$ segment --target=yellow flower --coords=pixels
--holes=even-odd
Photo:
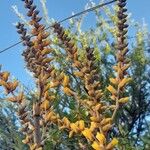
[[[97,123],[93,122],[91,122],[91,124],[90,129],[92,133],[97,127]]]
[[[106,142],[106,138],[105,138],[104,134],[102,134],[98,132],[97,133],[96,137],[101,144],[104,144]]]
[[[28,136],[25,136],[27,137],[23,140],[21,141],[25,144],[28,144],[30,140]]]
[[[86,137],[87,140],[93,141],[93,135],[90,129],[86,128],[83,132],[82,130],[82,134]]]
[[[1,73],[2,75],[2,81],[3,79],[6,83],[8,79],[10,75],[10,73],[9,72],[5,72]]]
[[[40,108],[46,110],[48,110],[50,106],[50,104],[48,100],[44,100],[41,105]]]
[[[113,126],[110,124],[105,125],[102,129],[104,131],[102,132],[107,132],[109,130],[111,130],[109,129]]]
[[[118,140],[116,138],[112,138],[114,139],[107,145],[106,150],[111,150],[118,144]]]
[[[50,63],[54,58],[45,58],[42,62],[42,64]]]
[[[110,98],[115,101],[117,97],[114,95],[113,94]]]
[[[118,94],[117,93],[116,89],[112,86],[110,85],[106,88],[114,95]]]
[[[81,120],[78,122],[79,128],[80,131],[84,130],[85,127],[84,122],[85,121]]]
[[[83,77],[85,75],[81,72],[74,72],[74,75],[78,77]]]
[[[51,120],[51,118],[54,114],[52,111],[50,112],[49,113],[45,115],[45,120],[46,122]]]
[[[121,88],[123,87],[133,79],[130,78],[125,78],[119,83],[118,87]]]
[[[50,53],[51,51],[52,53],[52,49],[48,48],[44,48],[41,53],[43,54],[41,55],[46,55]]]
[[[66,86],[63,90],[65,94],[67,94],[69,96],[73,96],[74,94],[74,92],[69,88],[67,87]]]
[[[112,120],[112,118],[105,118],[101,121],[101,125],[105,125],[111,122]]]
[[[94,109],[97,111],[99,111],[99,109],[100,109],[102,105],[101,104],[97,104]]]
[[[54,88],[58,86],[60,84],[59,81],[53,81],[55,82],[51,82],[49,85],[49,88]]]
[[[122,104],[127,103],[129,101],[129,97],[125,97],[120,99],[119,100],[118,102]]]
[[[66,75],[64,75],[63,85],[64,87],[68,86],[69,82],[69,77]]]
[[[70,131],[69,134],[69,138],[71,138],[72,137],[74,132],[72,131]]]
[[[100,150],[99,142],[98,144],[95,140],[92,145],[92,148],[95,150]]]
[[[78,127],[75,123],[71,123],[70,126],[71,130],[75,132],[76,134],[78,131]]]
[[[90,117],[91,121],[98,122],[99,120],[99,118],[97,117]]]
[[[69,122],[68,118],[64,117],[63,120],[62,120],[66,127],[69,127],[70,125],[70,120]]]
[[[115,79],[117,78],[111,78],[108,80],[111,80],[109,81],[115,85],[119,82]]]

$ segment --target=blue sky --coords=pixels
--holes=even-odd
[[[11,6],[13,5],[17,5],[18,6],[20,11],[24,13],[23,2],[20,0],[0,0],[0,17],[1,21],[0,26],[0,50],[7,47],[8,46],[19,40],[19,37],[17,33],[15,28],[12,23],[14,23],[18,21],[18,19],[12,10]],[[23,48],[20,44],[19,46],[15,47],[8,51],[0,54],[0,64],[4,65],[3,66],[3,69],[11,72],[13,76],[14,76],[21,81],[27,86],[30,86],[31,80],[31,79],[24,69],[24,63],[22,58],[21,55]],[[70,15],[71,15],[72,11],[77,12],[83,10],[85,4],[89,1],[85,0],[62,0],[64,1],[56,0],[46,0],[48,1],[47,6],[49,10],[49,16],[54,18],[55,20],[59,20]],[[142,18],[145,18],[146,23],[150,25],[150,0],[128,0],[128,6],[129,12],[133,13],[132,14],[132,17],[136,20],[142,22]],[[40,8],[39,1],[39,0],[35,0],[35,2]],[[92,18],[88,19],[86,20],[89,21],[89,25]],[[96,3],[98,3],[98,0],[95,0]]]

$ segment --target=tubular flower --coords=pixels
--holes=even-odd
[[[97,133],[96,138],[98,139],[99,143],[103,144],[101,145],[105,144],[106,140],[105,135],[98,132]]]
[[[106,150],[110,150],[114,149],[114,147],[118,144],[118,140],[116,138],[112,138],[114,139],[106,146]]]
[[[90,129],[86,128],[84,128],[86,129],[82,131],[82,133],[87,140],[93,141],[93,135]]]
[[[94,141],[92,145],[92,148],[95,150],[100,150],[100,146],[98,142]]]

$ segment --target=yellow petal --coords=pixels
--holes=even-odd
[[[105,138],[104,134],[102,134],[98,132],[97,133],[96,137],[102,145],[103,144],[106,142],[106,138]]]
[[[84,122],[85,121],[81,120],[79,122],[79,129],[80,131],[84,130],[85,127]]]
[[[48,48],[46,48],[42,50],[42,55],[46,55],[50,53],[51,51],[52,53],[52,49]]]
[[[101,125],[105,125],[109,123],[111,123],[112,119],[113,118],[105,118],[101,121]]]
[[[86,128],[83,132],[82,130],[82,133],[85,137],[87,140],[93,141],[93,135],[90,129]]]
[[[65,94],[67,94],[69,96],[73,96],[74,94],[74,92],[70,89],[67,87],[66,86],[63,90]]]
[[[114,95],[113,94],[110,98],[115,101],[117,97]]]
[[[48,100],[44,100],[41,105],[40,108],[46,110],[48,110],[50,106],[50,104]]]
[[[119,83],[118,87],[121,88],[123,87],[133,79],[130,78],[125,78]]]
[[[69,138],[71,138],[72,137],[74,132],[72,131],[70,131],[69,134]]]
[[[114,139],[106,146],[106,150],[110,150],[114,149],[114,147],[118,144],[118,140],[116,138],[112,138]]]
[[[118,94],[117,93],[116,89],[112,86],[110,85],[106,88],[114,95]]]
[[[118,80],[117,82],[116,78],[110,78],[110,80],[109,78],[110,82],[114,84],[114,85],[118,84]]]
[[[0,81],[0,86],[5,86],[3,87],[7,86],[7,83],[5,81],[1,80]]]
[[[92,148],[95,150],[100,150],[99,142],[98,144],[95,140],[92,145]]]
[[[70,126],[71,130],[75,132],[76,134],[78,132],[78,128],[76,124],[75,123],[71,123]]]
[[[6,83],[10,74],[9,72],[3,72],[2,75],[3,80],[4,80]]]
[[[62,120],[67,128],[68,127],[70,126],[70,120],[69,122],[68,118],[64,117]]]
[[[74,75],[78,77],[83,77],[85,75],[81,72],[74,72]]]
[[[54,58],[45,58],[42,62],[42,64],[50,63]]]
[[[97,104],[94,109],[97,111],[99,111],[102,105],[101,104]]]
[[[14,91],[16,89],[19,84],[19,82],[15,80],[12,84],[11,89],[11,91]]]
[[[51,118],[54,114],[51,110],[49,113],[45,115],[45,118],[46,122],[51,120]]]
[[[59,86],[60,82],[58,81],[53,81],[55,82],[51,82],[49,85],[49,88],[54,88],[58,86]]]
[[[42,46],[46,47],[47,46],[52,42],[49,40],[45,40],[42,42]]]
[[[129,97],[125,97],[118,100],[120,101],[117,101],[121,104],[124,104],[128,102],[129,101]]]
[[[65,87],[69,85],[69,78],[66,74],[64,77],[63,84],[64,88]]]
[[[98,119],[100,118],[96,117],[92,116],[94,117],[90,117],[91,121],[98,122],[100,120]]]
[[[103,126],[102,130],[104,131],[102,132],[106,132],[112,128],[112,125],[110,124],[106,124],[108,125]]]
[[[97,127],[97,123],[93,122],[91,122],[90,129],[92,133]]]
[[[23,140],[21,141],[25,144],[28,144],[29,142],[29,137],[27,135],[26,138]]]

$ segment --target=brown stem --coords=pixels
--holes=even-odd
[[[34,131],[34,143],[39,146],[41,145],[41,139],[40,124],[40,112],[39,105],[40,104],[36,103],[33,108],[33,113],[34,111],[33,115],[34,123],[35,130]]]

